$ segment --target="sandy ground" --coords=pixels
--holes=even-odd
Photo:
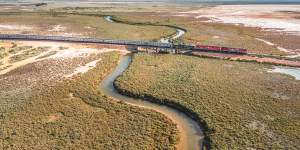
[[[51,29],[47,31],[54,32],[62,32],[66,30],[66,27],[63,26],[59,24],[54,26],[53,25],[52,29]]]
[[[4,24],[0,24],[0,30],[4,31],[5,30],[28,30],[33,28],[27,26],[21,25],[14,25]]]
[[[4,57],[1,61],[2,61],[0,68],[6,68],[2,70],[0,70],[0,75],[5,74],[19,67],[32,63],[45,60],[48,59],[56,59],[61,60],[73,58],[81,58],[88,57],[91,55],[95,55],[101,53],[113,51],[120,51],[121,53],[125,53],[128,51],[124,50],[116,49],[112,47],[108,48],[105,48],[100,45],[90,44],[84,44],[84,45],[72,43],[54,42],[49,42],[29,41],[13,41],[15,43],[19,46],[23,46],[44,47],[50,47],[50,49],[36,56],[28,58],[27,59],[15,62],[9,62],[8,60],[15,55],[19,54],[18,53],[9,55]],[[87,66],[79,68],[81,67],[75,69],[74,73],[68,74],[64,76],[66,77],[70,77],[79,73],[83,73],[96,66],[96,63],[100,60],[96,60],[92,62],[90,63],[92,64],[86,64]],[[12,41],[3,41],[0,45],[6,45],[6,47],[9,47]]]
[[[67,27],[60,24],[53,25],[47,26],[36,25],[30,24],[31,25],[25,24],[3,22],[0,22],[0,33],[3,34],[30,34],[47,35],[52,36],[50,35],[69,36],[77,36],[86,37],[81,33],[76,33]],[[86,32],[83,33],[86,34]]]
[[[17,11],[15,10],[30,12],[35,10],[38,8],[35,6],[28,6],[12,5],[4,5],[0,3],[0,12],[4,12]]]
[[[242,24],[246,26],[256,27],[260,27],[269,30],[273,30],[287,32],[293,34],[300,35],[300,21],[298,17],[300,17],[300,5],[222,5],[214,7],[211,8],[207,8],[196,10],[185,12],[180,13],[187,14],[194,14],[196,18],[208,18],[212,21],[228,23],[239,25]]]
[[[220,53],[213,53],[207,52],[195,51],[190,54],[197,56],[202,56],[216,58],[226,59],[233,60],[250,61],[254,61],[260,63],[269,63],[277,65],[281,65],[295,67],[300,67],[300,61],[296,61],[280,59],[273,58],[267,57],[260,57],[245,55],[228,54]]]
[[[12,46],[11,42],[15,42],[19,46],[31,46],[35,47],[42,46],[47,46],[52,47],[46,52],[42,53],[38,56],[30,57],[24,60],[12,63],[8,61],[4,64],[0,64],[0,68],[7,66],[4,70],[0,70],[0,95],[1,99],[0,104],[5,109],[10,109],[20,104],[31,95],[32,91],[41,86],[53,86],[66,79],[73,79],[78,75],[87,71],[95,67],[97,63],[101,63],[100,55],[107,52],[116,51],[123,53],[128,52],[122,47],[117,47],[104,45],[71,43],[53,42],[24,41],[23,41],[0,41],[1,46],[10,47]],[[50,122],[59,118],[57,115],[48,117]],[[16,101],[16,96],[19,99]],[[10,55],[5,57],[12,57]]]
[[[193,17],[196,19],[201,20],[201,22],[206,22],[221,23],[232,24],[238,26],[254,27],[259,28],[268,33],[265,37],[256,39],[265,43],[265,44],[272,45],[276,46],[278,50],[286,52],[293,57],[293,55],[300,55],[300,47],[299,43],[300,35],[300,5],[221,5],[214,7],[207,7],[199,9],[194,10],[175,13],[176,16],[189,17]],[[270,40],[276,41],[277,42],[268,41]]]
[[[82,66],[77,67],[74,72],[70,74],[65,76],[65,77],[69,78],[67,77],[71,77],[80,73],[85,73],[89,70],[97,66],[95,65],[100,61],[102,60],[100,58],[99,60],[95,60],[88,63]]]

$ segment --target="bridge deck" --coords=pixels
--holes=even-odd
[[[125,45],[144,46],[154,47],[165,48],[172,48],[172,44],[168,43],[154,42],[148,41],[144,41],[124,40],[116,40],[108,39],[88,38],[73,37],[55,36],[50,36],[32,35],[12,34],[0,34],[0,40],[41,40],[54,41],[71,42],[90,43],[112,44],[121,45]]]

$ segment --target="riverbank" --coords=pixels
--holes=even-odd
[[[50,55],[43,56],[43,59],[17,68],[7,73],[0,76],[0,120],[1,124],[0,133],[2,138],[0,138],[0,149],[17,149],[21,147],[29,149],[117,149],[175,149],[177,142],[178,131],[176,125],[169,119],[160,113],[131,106],[121,102],[117,102],[101,93],[98,89],[99,84],[109,72],[115,68],[119,59],[118,52],[101,53],[101,49],[93,51],[97,47],[92,45],[89,50],[79,46],[76,48],[81,50],[71,49],[70,43],[64,48],[58,49],[57,52]],[[48,43],[41,43],[44,47]],[[38,145],[35,139],[39,139]],[[34,46],[39,45],[35,42]],[[53,46],[50,42],[49,45]]]
[[[119,100],[128,104],[146,109],[153,110],[165,115],[169,118],[176,124],[179,131],[179,142],[176,149],[203,149],[208,146],[203,141],[203,135],[202,131],[200,127],[188,114],[184,113],[181,109],[177,109],[172,106],[170,107],[165,107],[170,105],[161,104],[154,101],[150,101],[150,103],[144,99],[140,99],[139,97],[132,98],[132,95],[128,95],[126,93],[120,91],[114,84],[115,79],[121,75],[127,68],[131,62],[131,56],[126,55],[122,57],[115,71],[105,78],[102,82],[101,86],[101,90],[104,94],[117,100]],[[126,96],[120,94],[124,94],[128,96]]]
[[[180,27],[173,25],[163,24],[147,22],[142,22],[134,21],[136,22],[125,20],[117,16],[105,16],[106,20],[108,20],[110,22],[120,23],[130,25],[147,26],[153,26],[168,27],[172,29],[175,29],[176,32],[165,36],[163,36],[159,39],[161,40],[156,40],[154,41],[159,41],[163,43],[172,43],[170,42],[175,41],[182,37],[187,31],[187,30],[181,27]]]
[[[280,149],[284,148],[293,149],[298,149],[297,139],[299,131],[297,127],[300,113],[299,92],[300,88],[297,80],[290,76],[274,73],[269,73],[271,66],[267,65],[243,62],[237,62],[178,55],[162,55],[136,54],[131,65],[125,73],[116,80],[115,85],[117,89],[125,94],[142,98],[159,103],[168,105],[182,110],[195,117],[198,123],[206,126],[204,132],[209,143],[209,148],[222,149],[245,149],[249,148],[274,149]]]
[[[159,42],[166,43],[171,43],[173,41],[177,40],[183,36],[186,32],[186,30],[178,27],[173,26],[175,27],[171,27],[176,29],[176,32],[170,35],[164,36],[160,38]],[[108,22],[115,23],[121,23],[128,24],[128,22],[124,22],[120,20],[116,20],[116,18],[112,16],[106,16],[104,17]],[[152,24],[141,23],[141,24],[138,25],[144,25],[148,26],[149,25],[154,25]],[[162,26],[166,26],[164,25],[159,25]],[[136,23],[132,23],[130,24],[134,24]]]

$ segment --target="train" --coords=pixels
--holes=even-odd
[[[214,52],[223,53],[228,53],[243,54],[247,54],[247,49],[239,48],[223,47],[208,45],[202,45],[196,44],[198,45],[188,44],[184,44],[180,43],[182,44],[173,44],[172,48],[179,49],[187,50],[198,51]]]
[[[195,48],[195,50],[199,50],[203,51],[214,52],[229,53],[243,54],[247,54],[247,49],[239,48],[223,47],[216,46],[206,45],[196,45]]]

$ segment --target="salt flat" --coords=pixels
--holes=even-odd
[[[185,12],[181,12],[181,14],[188,14],[193,15],[197,18],[209,18],[213,22],[218,22],[229,23],[238,25],[242,24],[246,26],[255,27],[260,27],[264,29],[269,30],[283,31],[287,33],[292,34],[300,35],[300,22],[299,18],[300,14],[300,5],[219,5],[221,6],[203,8],[196,10],[189,11]]]

